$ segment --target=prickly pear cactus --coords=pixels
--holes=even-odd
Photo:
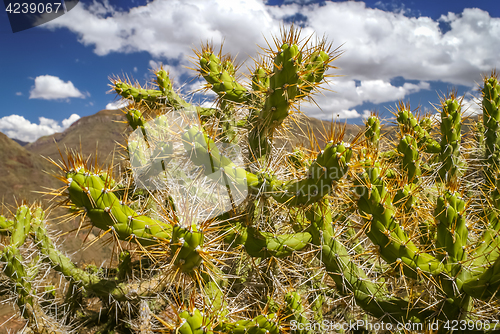
[[[482,119],[474,136],[464,136],[461,100],[453,93],[443,98],[438,122],[418,115],[408,104],[400,103],[395,113],[399,134],[391,140],[382,135],[380,119],[374,114],[366,120],[366,128],[351,142],[344,141],[342,129],[329,134],[325,143],[308,149],[295,145],[289,153],[275,146],[275,140],[299,114],[299,103],[319,90],[338,54],[325,40],[300,39],[300,31],[292,27],[275,40],[276,48],[263,55],[253,69],[250,83],[241,82],[231,57],[215,53],[208,43],[196,52],[198,73],[218,98],[213,109],[192,105],[175,92],[167,71],[157,68],[154,86],[141,87],[117,78],[111,84],[118,95],[130,102],[123,115],[132,129],[124,146],[130,163],[125,175],[113,175],[113,170],[91,165],[78,153],[69,153],[58,165],[63,188],[58,190],[62,205],[81,217],[87,226],[101,230],[101,237],[109,237],[119,251],[113,268],[80,267],[57,247],[41,206],[20,205],[12,216],[0,216],[2,242],[0,256],[4,279],[2,291],[10,292],[27,324],[26,332],[38,333],[236,333],[282,333],[371,332],[381,328],[387,332],[451,332],[455,329],[483,332],[497,331],[500,281],[499,194],[500,85],[495,72],[484,78]],[[49,283],[50,272],[58,272],[61,281]]]

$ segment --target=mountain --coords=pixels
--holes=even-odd
[[[25,142],[14,138],[11,139],[13,140],[18,143],[18,144],[22,146],[27,146],[25,145],[29,144],[29,142]]]
[[[328,141],[328,135],[331,135],[333,131],[337,134],[343,130],[344,132],[343,141],[350,142],[361,130],[360,126],[338,122],[337,123],[329,121],[306,117],[303,115],[298,115],[294,120],[290,119],[287,119],[285,125],[286,130],[285,137],[287,141],[294,145],[302,145],[305,147],[310,147],[312,138],[314,138],[321,149],[325,145],[325,141]]]
[[[61,186],[61,182],[49,174],[58,173],[58,168],[48,161],[49,157],[58,163],[61,159],[61,155],[66,158],[65,149],[71,149],[82,152],[84,156],[95,155],[97,149],[99,153],[98,160],[100,164],[110,163],[113,158],[113,152],[115,152],[115,162],[120,161],[119,153],[120,149],[116,141],[123,142],[122,137],[127,129],[127,125],[119,122],[124,120],[123,113],[117,110],[102,110],[95,114],[79,119],[63,132],[40,138],[36,141],[23,146],[16,140],[11,139],[0,132],[0,199],[4,204],[14,205],[16,201],[25,200],[32,202],[42,200],[40,192],[47,188],[57,188]]]
[[[40,202],[44,208],[51,208],[48,220],[53,223],[54,234],[64,233],[76,229],[80,223],[80,218],[65,220],[59,218],[68,213],[66,209],[56,207],[58,200],[52,195],[41,194],[62,187],[64,184],[54,176],[61,173],[60,169],[48,160],[49,158],[57,162],[61,161],[61,156],[66,159],[65,149],[72,149],[82,153],[86,158],[90,155],[95,156],[96,148],[99,153],[98,161],[101,165],[111,163],[115,151],[115,162],[120,160],[119,153],[120,149],[115,141],[123,142],[122,137],[127,129],[127,125],[119,122],[124,120],[123,112],[117,110],[102,110],[95,114],[79,119],[63,132],[39,138],[38,140],[23,147],[15,141],[0,132],[0,201],[5,205],[4,214],[9,210],[14,211],[16,204],[24,200],[29,203]],[[59,240],[64,250],[69,253],[73,253],[72,259],[77,262],[87,261],[91,258],[99,263],[109,259],[111,252],[108,245],[104,250],[100,242],[84,251],[80,251],[87,232],[74,237],[74,233]],[[96,236],[89,234],[90,240]]]
[[[63,132],[39,138],[36,142],[21,147],[20,143],[0,133],[0,202],[5,204],[3,213],[8,215],[8,211],[14,211],[15,205],[25,199],[30,204],[36,201],[41,202],[44,208],[53,205],[52,196],[42,196],[41,192],[62,187],[63,183],[50,174],[60,174],[59,169],[45,158],[52,158],[55,162],[61,159],[59,150],[63,151],[63,157],[67,158],[64,152],[66,148],[81,151],[86,156],[95,154],[96,148],[98,149],[101,163],[110,163],[114,152],[118,152],[116,141],[123,142],[122,137],[128,127],[123,123],[118,123],[124,119],[122,112],[115,110],[102,110],[96,114],[79,119]],[[57,243],[76,263],[93,262],[97,265],[110,260],[112,252],[112,245],[105,243],[105,238],[88,247],[84,243],[88,230],[83,231],[75,237],[75,233],[65,234],[79,227],[80,219],[59,219],[68,212],[63,208],[56,208],[51,210],[48,219],[51,223],[51,230],[54,235],[62,235],[57,239]],[[8,333],[4,330],[13,331],[22,328],[24,321],[18,316],[11,318],[17,308],[5,303],[0,309],[0,333]],[[94,230],[88,235],[87,242],[95,238],[98,232]],[[120,160],[117,153],[115,160]]]
[[[65,150],[70,149],[83,153],[84,157],[93,156],[98,152],[98,164],[107,166],[113,162],[115,166],[123,162],[121,156],[125,153],[118,143],[125,143],[125,137],[129,131],[127,125],[123,122],[125,118],[123,113],[118,110],[102,110],[93,115],[82,117],[63,132],[40,138],[36,141],[23,146],[0,132],[0,193],[4,203],[14,205],[16,200],[26,199],[30,202],[41,200],[40,192],[47,188],[57,189],[63,184],[50,174],[58,174],[58,168],[49,162],[49,158],[59,163],[61,157],[66,158]],[[309,133],[314,133],[320,146],[324,146],[324,134],[329,132],[332,122],[302,117],[297,117],[297,121],[288,123],[287,135],[292,135],[292,144],[302,143],[305,147],[310,145]],[[344,140],[351,140],[361,130],[357,125],[339,124],[346,127]]]
[[[39,199],[40,195],[35,191],[43,191],[45,187],[56,187],[58,181],[47,173],[51,168],[51,164],[36,153],[28,150],[9,138],[4,134],[0,132],[0,199],[4,204],[11,205],[15,205],[16,201],[26,200],[32,202]]]
[[[67,129],[64,132],[42,137],[36,141],[25,146],[27,150],[57,161],[61,159],[60,150],[65,158],[66,148],[81,152],[85,156],[94,155],[98,150],[98,160],[100,163],[109,162],[113,159],[113,152],[115,152],[115,163],[119,158],[120,147],[115,143],[124,141],[124,135],[129,127],[123,122],[125,119],[124,114],[118,110],[102,110],[93,115],[80,118]]]

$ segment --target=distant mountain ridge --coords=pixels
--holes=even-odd
[[[22,146],[25,146],[30,143],[28,142],[23,141],[13,138],[11,138],[12,140],[18,143],[18,144]]]
[[[70,148],[80,152],[80,146],[84,155],[95,154],[97,145],[103,163],[110,161],[111,152],[115,150],[117,146],[115,141],[120,141],[127,128],[126,124],[118,122],[124,120],[123,113],[118,110],[102,110],[95,114],[79,119],[63,132],[40,138],[33,143],[25,143],[9,138],[4,134],[0,132],[0,202],[4,204],[0,213],[9,215],[8,211],[15,212],[15,206],[25,200],[29,204],[41,201],[44,208],[54,205],[57,200],[50,202],[54,195],[42,196],[41,192],[46,192],[50,189],[57,189],[63,186],[62,182],[50,174],[60,174],[56,167],[46,159],[51,158],[56,161],[61,159],[59,149],[64,153],[65,148]],[[60,237],[57,243],[76,263],[87,262],[93,262],[99,266],[104,261],[110,261],[113,246],[105,243],[105,238],[97,242],[90,247],[82,248],[84,239],[88,233],[80,233],[76,238],[74,233]],[[48,213],[51,228],[55,234],[68,232],[78,228],[81,218],[66,220],[61,225],[58,218],[68,213],[66,209],[58,208]],[[0,310],[0,333],[13,331],[22,328],[24,321],[18,317],[12,317],[16,310],[10,305],[4,305]],[[88,241],[96,236],[90,233]]]
[[[0,132],[0,191],[2,202],[12,205],[23,199],[31,202],[38,201],[42,198],[40,193],[48,188],[57,188],[61,186],[60,181],[48,174],[56,172],[57,167],[48,161],[49,158],[57,162],[61,160],[60,149],[64,158],[66,149],[72,149],[78,152],[82,151],[84,156],[95,155],[97,146],[100,163],[111,162],[113,152],[119,152],[119,147],[115,141],[121,141],[122,137],[127,129],[127,125],[119,122],[124,120],[123,112],[116,110],[102,110],[95,114],[79,119],[63,132],[43,137],[32,143],[27,143],[14,139],[9,138],[4,134]],[[116,154],[115,162],[119,160],[118,154]]]
[[[108,166],[112,161],[114,165],[125,162],[121,156],[126,153],[118,143],[124,144],[126,135],[130,132],[122,110],[104,110],[100,111],[93,115],[82,117],[63,132],[42,137],[32,143],[27,143],[9,138],[0,132],[0,193],[4,203],[13,205],[17,199],[25,199],[31,202],[41,200],[40,192],[50,188],[56,189],[61,186],[60,181],[50,175],[57,173],[57,167],[50,163],[49,158],[59,163],[61,156],[65,159],[67,149],[82,153],[86,157],[91,156],[95,158],[96,151],[98,155],[98,163],[103,166]],[[319,145],[323,145],[322,133],[329,130],[332,123],[302,116],[298,118],[298,125],[294,122],[289,122],[289,133],[294,136],[291,143],[309,145],[308,134],[312,132],[317,136]],[[359,132],[360,128],[355,125],[346,125],[346,140],[349,140]]]
[[[37,200],[40,196],[39,194],[34,194],[33,191],[42,191],[44,187],[54,187],[56,179],[43,172],[50,169],[50,163],[37,154],[28,150],[2,133],[0,133],[0,186],[1,202],[13,205],[16,201],[20,201],[24,200],[33,201]]]
[[[60,160],[60,156],[59,149],[63,154],[66,148],[75,150],[82,153],[84,156],[95,155],[97,151],[101,159],[110,160],[110,154],[117,149],[117,142],[123,142],[123,137],[127,130],[128,126],[123,122],[125,119],[124,114],[119,110],[105,110],[100,111],[93,115],[83,117],[76,121],[67,129],[64,132],[42,137],[36,141],[25,146],[27,150],[37,153],[45,157],[50,158],[56,161]]]

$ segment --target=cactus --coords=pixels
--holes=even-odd
[[[457,100],[453,92],[448,100],[442,101],[441,128],[442,137],[441,142],[441,151],[440,158],[442,165],[439,171],[439,175],[442,181],[450,183],[450,182],[454,182],[458,175],[461,162],[459,161],[460,157],[461,133],[461,121],[460,101]]]
[[[496,174],[498,170],[500,157],[499,156],[500,144],[497,134],[499,130],[500,110],[500,86],[496,72],[493,72],[489,77],[485,76],[482,92],[483,98],[482,102],[483,116],[483,121],[484,129],[486,130],[484,134],[486,151],[485,156],[486,162],[485,171],[487,179],[492,181],[496,179]]]
[[[130,163],[123,176],[93,165],[80,154],[69,151],[58,165],[63,188],[57,191],[61,205],[114,243],[119,251],[108,268],[80,267],[58,248],[41,206],[20,205],[12,216],[0,216],[1,252],[4,290],[10,292],[34,333],[98,332],[103,333],[266,333],[311,333],[334,331],[323,326],[364,321],[366,328],[356,327],[357,331],[371,331],[366,321],[396,325],[418,324],[421,331],[452,332],[450,320],[473,324],[475,332],[500,331],[495,322],[499,308],[500,268],[498,146],[498,106],[499,84],[495,71],[483,81],[483,117],[474,136],[463,136],[461,101],[454,92],[442,99],[440,127],[435,127],[430,117],[411,110],[409,103],[399,102],[395,114],[400,132],[397,138],[391,140],[382,135],[380,118],[374,114],[367,119],[365,130],[350,143],[343,141],[343,130],[330,133],[323,147],[293,147],[290,153],[275,148],[275,134],[282,131],[299,110],[299,102],[312,97],[322,86],[338,53],[323,40],[300,39],[300,31],[292,27],[275,40],[275,50],[268,50],[255,65],[248,85],[239,80],[238,67],[231,56],[215,53],[208,43],[196,52],[196,71],[207,82],[205,89],[214,91],[217,101],[215,108],[203,108],[192,105],[175,92],[167,71],[158,68],[153,85],[141,87],[115,77],[112,81],[113,91],[132,102],[124,111],[124,119],[133,131],[124,146]],[[57,272],[67,285],[48,281],[51,272]],[[87,306],[97,301],[99,310]]]

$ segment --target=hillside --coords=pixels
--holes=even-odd
[[[52,159],[56,161],[60,160],[59,148],[64,153],[66,148],[75,150],[82,153],[85,157],[90,155],[95,156],[96,150],[99,152],[99,161],[102,163],[111,161],[113,152],[116,152],[115,162],[118,158],[119,147],[115,142],[123,142],[123,135],[127,129],[127,125],[120,122],[124,120],[124,116],[122,112],[118,110],[102,110],[93,115],[80,118],[67,129],[64,132],[42,137],[36,141],[25,146],[27,150]]]
[[[0,132],[0,187],[1,201],[5,204],[10,205],[14,205],[16,201],[26,200],[32,202],[39,199],[40,195],[35,191],[43,191],[45,187],[56,187],[58,181],[44,171],[51,170],[51,164],[39,155],[26,149],[13,140],[9,138],[4,134]]]
[[[25,145],[29,144],[29,142],[25,142],[14,138],[11,139],[13,140],[17,143],[22,146],[27,146]]]
[[[0,193],[4,203],[11,205],[15,204],[15,199],[20,200],[25,199],[31,202],[42,199],[39,192],[47,188],[57,188],[61,186],[60,182],[49,174],[54,172],[58,169],[44,158],[50,158],[57,162],[61,160],[60,150],[66,157],[65,150],[70,149],[80,152],[85,156],[95,156],[96,150],[99,154],[98,161],[100,165],[108,165],[113,161],[115,166],[123,161],[122,156],[125,151],[116,143],[124,143],[128,128],[124,121],[124,114],[118,110],[102,110],[93,115],[82,117],[63,132],[39,138],[36,142],[22,146],[0,132]],[[324,146],[325,135],[332,131],[332,122],[302,116],[293,121],[287,121],[285,134],[288,140],[278,140],[278,146],[288,146],[301,144],[307,147],[310,146],[311,132],[315,135],[319,147]],[[344,141],[351,141],[362,129],[356,125],[340,123],[335,126],[338,132],[340,127],[345,127]],[[388,138],[396,139],[397,128],[388,124],[382,128]],[[463,133],[469,132],[471,122],[477,121],[477,116],[464,121]]]
[[[320,147],[324,146],[325,142],[329,134],[333,131],[338,132],[343,128],[345,128],[344,141],[350,141],[358,134],[361,129],[359,126],[351,124],[341,123],[342,122],[336,124],[329,121],[321,120],[314,118],[310,118],[300,115],[295,121],[289,120],[285,125],[288,129],[286,133],[287,138],[292,138],[291,142],[296,145],[300,144],[308,148],[311,144],[311,138],[316,138],[317,143]]]
[[[64,132],[42,137],[33,143],[22,146],[15,140],[9,138],[4,134],[0,132],[0,200],[7,205],[15,205],[16,201],[25,200],[29,202],[43,201],[47,207],[50,196],[42,196],[41,192],[59,188],[62,184],[52,175],[58,173],[58,168],[46,159],[50,158],[57,162],[61,160],[60,149],[65,157],[66,148],[84,152],[84,156],[95,156],[96,148],[99,153],[99,164],[110,163],[114,152],[118,153],[120,151],[116,141],[123,142],[122,137],[127,128],[126,124],[117,122],[123,119],[123,114],[116,110],[103,110],[93,115],[84,117],[74,123]],[[120,161],[119,154],[116,154],[115,161]]]
[[[4,213],[22,200],[32,203],[36,201],[41,202],[44,208],[54,205],[54,201],[50,202],[51,196],[43,196],[38,192],[47,191],[47,188],[56,189],[62,186],[61,182],[51,175],[57,171],[57,167],[43,157],[49,157],[56,161],[61,159],[59,149],[64,152],[65,148],[69,148],[80,151],[80,147],[85,156],[94,155],[97,147],[100,155],[100,163],[110,162],[112,158],[112,153],[116,148],[116,140],[121,142],[122,135],[126,129],[125,124],[116,122],[122,120],[123,114],[116,110],[103,110],[94,115],[81,118],[62,133],[58,133],[40,138],[35,142],[22,146],[2,133],[0,133],[0,187],[1,201],[5,204]],[[57,242],[65,252],[71,256],[72,260],[78,263],[87,262],[93,262],[99,265],[104,261],[108,261],[112,253],[111,245],[104,242],[105,238],[90,247],[83,249],[84,238],[87,238],[87,243],[94,238],[97,231],[87,235],[88,229],[75,237],[75,233],[64,234],[77,228],[80,222],[79,218],[75,219],[63,220],[58,218],[68,213],[64,208],[54,208],[49,215],[49,220],[54,234],[62,235]],[[25,321],[16,316],[6,323],[15,311],[11,304],[0,306],[0,324],[4,324],[0,329],[0,333],[10,330],[20,329]]]
[[[29,151],[40,154],[45,157],[50,157],[56,161],[60,160],[59,148],[64,153],[65,148],[68,148],[80,151],[86,156],[90,155],[95,156],[96,148],[98,149],[100,163],[110,163],[113,157],[113,151],[115,155],[114,163],[120,162],[120,154],[124,153],[117,142],[123,144],[128,128],[126,124],[122,123],[124,119],[124,114],[117,110],[102,110],[94,115],[83,117],[74,123],[66,130],[62,133],[57,133],[52,135],[39,138],[36,142],[27,144],[25,148]],[[291,140],[294,144],[301,143],[307,147],[309,141],[308,134],[313,131],[321,146],[323,143],[324,133],[330,130],[332,123],[313,118],[306,118],[302,116],[295,122],[289,122],[288,126],[287,136],[295,137]],[[345,124],[341,123],[336,126],[346,126],[345,135],[345,140],[350,140],[358,133],[360,129],[357,125]]]

